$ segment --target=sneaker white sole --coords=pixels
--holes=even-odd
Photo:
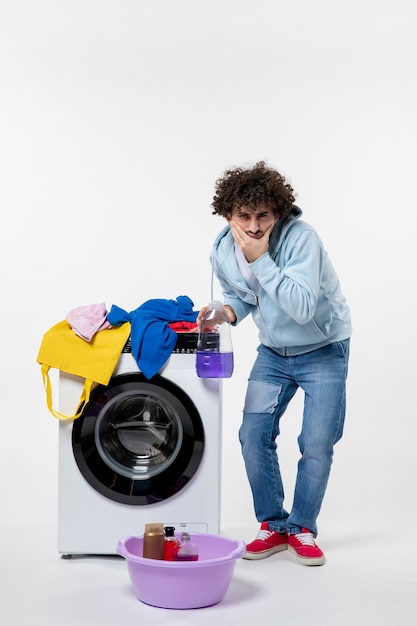
[[[243,557],[244,559],[249,560],[258,560],[267,558],[272,555],[279,552],[283,551],[287,549],[287,545],[285,543],[284,545],[276,546],[267,550],[259,552],[251,552],[247,551]]]
[[[309,558],[300,556],[292,546],[288,545],[288,551],[295,555],[299,563],[303,565],[310,566],[317,566],[324,565],[326,560],[324,555],[321,557]]]

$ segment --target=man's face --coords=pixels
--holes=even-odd
[[[264,235],[267,228],[277,222],[278,218],[274,213],[271,208],[264,205],[260,205],[256,208],[252,208],[242,204],[240,207],[234,209],[231,217],[226,218],[228,222],[233,221],[237,222],[249,237],[256,239],[261,239]]]

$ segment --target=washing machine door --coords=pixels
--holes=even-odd
[[[173,496],[186,486],[199,467],[204,452],[204,431],[202,421],[192,400],[180,387],[159,375],[147,380],[140,372],[115,376],[106,387],[100,386],[94,392],[81,417],[74,421],[72,436],[74,457],[81,473],[94,489],[111,500],[132,505],[147,505],[165,500]]]

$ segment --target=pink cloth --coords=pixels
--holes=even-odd
[[[73,308],[67,315],[66,320],[70,325],[73,331],[84,340],[90,341],[98,331],[108,329],[112,327],[106,318],[107,314],[107,310],[104,303],[100,303]]]

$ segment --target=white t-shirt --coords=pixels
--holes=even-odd
[[[259,290],[259,281],[250,269],[249,264],[246,260],[242,251],[239,246],[238,247],[235,242],[234,249],[235,247],[235,254],[239,269],[248,286],[254,293],[258,294]]]

